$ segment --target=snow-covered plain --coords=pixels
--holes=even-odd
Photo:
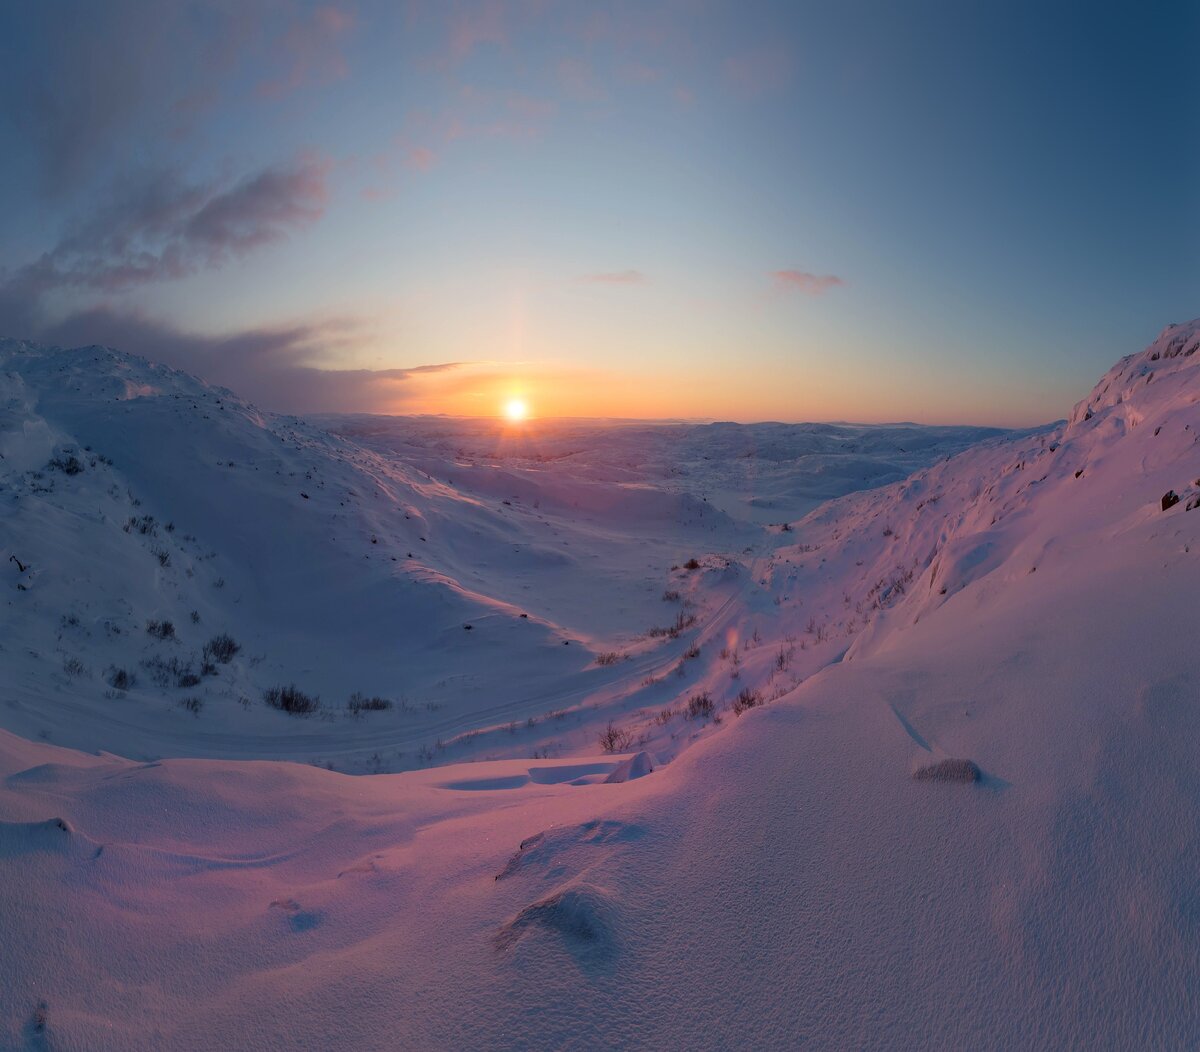
[[[1191,1047],[1200,1033],[1200,735],[1193,608],[1200,544],[1200,321],[1119,362],[1061,424],[1022,434],[917,427],[531,424],[522,430],[462,420],[278,419],[185,376],[106,349],[49,352],[10,341],[0,348],[0,554],[8,561],[0,656],[0,1048],[398,1048]],[[263,690],[293,682],[322,701],[313,715],[289,715],[263,703]],[[351,692],[390,699],[391,708],[352,713]],[[241,646],[226,664],[210,646],[224,632]],[[169,619],[174,638],[145,631]]]

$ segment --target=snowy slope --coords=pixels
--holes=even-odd
[[[548,426],[514,429],[472,422],[334,419],[322,427],[266,413],[186,375],[104,347],[59,351],[11,341],[0,346],[0,498],[6,603],[0,608],[6,694],[0,725],[30,738],[142,758],[183,755],[292,758],[353,771],[393,770],[482,755],[562,754],[596,739],[587,712],[626,697],[677,662],[689,639],[645,639],[646,630],[678,617],[677,606],[663,603],[670,567],[704,551],[741,550],[771,542],[758,525],[717,511],[691,464],[690,488],[659,477],[679,429]],[[897,473],[897,457],[924,464],[979,437],[974,429],[845,429],[820,435],[820,456],[869,466],[838,479],[839,493]],[[312,718],[298,719],[262,704],[263,691],[290,684],[321,702]],[[226,633],[241,649],[229,662],[205,662],[204,645]],[[750,466],[746,447],[712,447],[718,470]],[[351,718],[349,700],[356,692],[392,705]],[[728,602],[730,588],[696,598],[695,617]],[[790,451],[803,460],[818,448],[797,428]],[[159,640],[146,627],[166,621],[174,635]],[[627,657],[616,666],[597,666],[598,654]],[[768,452],[778,462],[787,444],[777,439]],[[637,471],[639,447],[655,451]],[[572,714],[538,726],[547,712]]]
[[[1200,584],[1200,515],[1192,514],[1200,468],[1200,322],[1169,328],[1148,350],[1119,362],[1064,424],[1030,435],[999,438],[883,489],[845,497],[770,535],[773,543],[733,571],[711,556],[672,577],[703,599],[725,588],[725,658],[709,642],[690,663],[719,696],[724,726],[665,764],[651,741],[651,774],[613,785],[621,756],[474,763],[362,778],[292,764],[174,759],[148,765],[0,736],[0,1048],[45,1048],[939,1048],[1190,1048],[1200,1027],[1200,919],[1194,890],[1200,863],[1200,658],[1193,644],[1192,598]],[[951,757],[978,765],[976,783],[922,780],[913,773]],[[726,691],[754,687],[765,701],[735,718]]]

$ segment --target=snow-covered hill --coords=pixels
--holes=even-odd
[[[322,426],[260,412],[228,391],[121,352],[96,347],[62,351],[9,341],[0,345],[0,558],[5,562],[0,644],[6,667],[3,727],[29,737],[143,758],[185,755],[296,759],[353,771],[394,770],[483,755],[557,755],[595,744],[593,708],[634,704],[642,683],[675,666],[691,638],[646,638],[646,631],[728,605],[736,582],[692,596],[688,613],[664,599],[670,567],[702,553],[757,551],[768,538],[749,512],[777,482],[843,492],[893,478],[995,432],[968,429],[828,427],[608,427],[568,424],[514,428],[468,421],[330,418]],[[320,707],[305,719],[264,704],[265,692],[292,686],[287,708]],[[622,661],[597,665],[597,656],[616,654]]]
[[[293,764],[171,759],[149,764],[0,735],[0,1047],[23,1048],[797,1048],[1188,1048],[1200,1031],[1200,922],[1195,889],[1200,863],[1200,656],[1193,645],[1193,597],[1200,586],[1200,354],[1200,321],[1167,329],[1146,351],[1119,362],[1064,423],[1030,434],[995,437],[887,487],[846,495],[781,528],[725,516],[703,550],[657,579],[698,617],[676,640],[640,642],[670,674],[606,664],[610,695],[580,721],[609,720],[644,752],[636,768],[578,738],[562,758],[510,758],[362,778]],[[39,461],[62,444],[52,414],[11,407]],[[302,449],[319,442],[366,459],[365,445],[306,430]]]

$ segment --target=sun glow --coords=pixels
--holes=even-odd
[[[522,399],[518,398],[514,398],[507,401],[503,408],[504,416],[511,422],[522,422],[528,417],[528,404]]]

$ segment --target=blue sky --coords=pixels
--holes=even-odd
[[[9,205],[0,239],[0,332],[66,344],[108,342],[221,381],[271,409],[494,414],[503,399],[520,393],[540,415],[893,420],[1027,424],[1061,417],[1116,358],[1144,346],[1163,325],[1199,314],[1198,94],[1190,70],[1200,26],[1195,6],[1014,3],[560,3],[553,0],[479,0],[467,3],[109,3],[7,4],[0,13],[0,189]]]

